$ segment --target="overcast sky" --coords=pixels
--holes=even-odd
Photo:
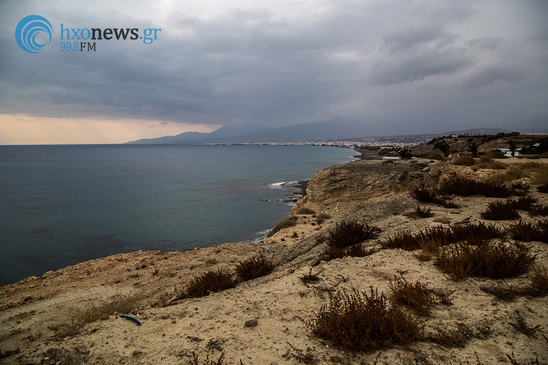
[[[483,127],[499,127],[522,132],[548,132],[548,0],[487,0],[483,1],[423,0],[416,1],[278,0],[272,2],[247,0],[131,1],[0,0],[0,144],[43,143],[114,143],[191,131],[210,131],[225,125],[253,124],[273,127],[328,120],[337,117],[360,119],[386,135],[427,133]],[[144,44],[142,40],[96,40],[95,51],[61,52],[61,23],[65,29],[118,28],[137,28],[141,37],[145,29],[161,29],[152,44]],[[19,22],[28,15],[40,15],[51,23],[53,30],[52,42],[42,52],[34,54],[23,51],[15,40],[15,30]]]

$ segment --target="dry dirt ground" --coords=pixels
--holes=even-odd
[[[304,362],[306,354],[318,364],[507,364],[548,364],[548,298],[518,298],[512,301],[501,301],[481,290],[480,286],[497,282],[489,279],[477,278],[455,281],[446,276],[430,261],[419,261],[411,252],[398,249],[380,249],[379,241],[405,230],[415,232],[427,227],[440,226],[448,227],[458,222],[481,222],[480,212],[495,198],[475,197],[455,198],[461,208],[449,209],[433,204],[426,204],[434,214],[432,218],[412,219],[402,214],[415,208],[418,204],[407,192],[398,190],[388,195],[385,191],[374,199],[359,202],[347,199],[324,206],[332,218],[318,225],[313,214],[299,215],[299,224],[279,232],[261,244],[229,243],[214,247],[183,252],[136,252],[92,260],[0,288],[0,348],[2,353],[1,364],[285,364]],[[364,292],[374,288],[389,296],[391,280],[400,275],[411,282],[419,281],[429,288],[451,292],[451,305],[437,304],[424,320],[426,332],[434,333],[438,328],[462,332],[467,336],[467,344],[461,348],[446,347],[430,342],[420,342],[363,353],[346,352],[315,336],[307,324],[323,306],[329,304],[329,293],[344,289]],[[271,274],[238,285],[234,288],[195,299],[186,299],[169,306],[164,306],[194,278],[212,269],[223,268],[233,271],[236,264],[261,253],[278,265]],[[326,245],[317,238],[343,219],[365,222],[383,229],[378,239],[367,241],[364,246],[377,249],[371,256],[338,259],[310,266]],[[116,313],[108,313],[80,328],[74,327],[66,337],[59,336],[60,328],[70,328],[71,321],[119,298],[135,307],[129,314],[141,322],[140,326]],[[529,242],[530,250],[537,257],[533,266],[548,268],[548,243]],[[515,329],[517,309],[530,327],[537,327],[536,333],[528,336]],[[379,161],[352,162],[356,175]],[[417,169],[424,174],[454,168],[443,164]],[[523,285],[528,282],[527,274],[516,278],[498,280],[511,285]],[[299,279],[309,272],[318,275],[322,281],[305,284]],[[548,195],[531,190],[541,204],[548,205]],[[532,218],[520,211],[522,219],[535,221],[542,218]],[[496,221],[497,226],[508,226],[512,221]],[[475,173],[459,166],[463,173]],[[314,208],[322,209],[317,201]]]

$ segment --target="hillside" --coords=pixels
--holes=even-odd
[[[484,181],[500,172],[420,160],[411,162],[358,161],[319,170],[308,184],[307,193],[291,211],[292,225],[281,229],[259,244],[229,243],[214,247],[183,252],[136,252],[91,260],[0,288],[0,333],[1,364],[281,364],[285,363],[332,364],[511,364],[548,363],[546,296],[518,296],[509,300],[502,300],[485,291],[485,287],[515,288],[529,286],[531,275],[548,266],[548,247],[545,236],[527,243],[526,255],[534,256],[534,265],[516,276],[494,279],[474,275],[456,280],[440,269],[433,258],[421,261],[421,251],[385,247],[387,242],[406,232],[416,234],[441,227],[447,232],[456,227],[484,224],[509,229],[517,220],[487,221],[481,214],[491,202],[502,199],[482,196],[458,196],[453,198],[458,208],[448,208],[432,203],[418,203],[408,190],[423,183],[436,188],[454,176],[464,176]],[[424,334],[404,344],[386,342],[370,343],[370,350],[354,352],[330,339],[320,338],[311,330],[318,314],[342,290],[351,293],[385,293],[388,309],[400,308],[424,327]],[[178,300],[178,296],[196,278],[211,270],[224,269],[234,272],[237,264],[261,254],[276,265],[272,273],[202,297]],[[360,243],[367,255],[318,260],[327,249],[326,239],[342,221],[371,225],[380,229],[379,234]],[[424,284],[434,301],[426,311],[420,313],[394,301],[393,288],[402,281]],[[534,184],[543,178],[547,160],[543,159],[518,181],[524,184]],[[508,232],[505,238],[488,240],[487,244],[522,247]],[[538,205],[548,206],[548,195],[533,188],[528,190]],[[527,160],[503,159],[508,169],[529,168]],[[537,224],[546,218],[519,210],[521,220]],[[430,209],[432,217],[418,218],[410,214],[418,206]],[[140,321],[141,325],[120,317],[122,312]]]

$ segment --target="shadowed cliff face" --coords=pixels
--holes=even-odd
[[[381,201],[392,197],[399,193],[407,191],[409,186],[423,181],[426,177],[430,178],[434,175],[439,175],[440,164],[430,165],[423,163],[414,163],[404,162],[388,163],[380,161],[358,161],[351,163],[329,167],[319,170],[309,183],[306,196],[298,201],[292,212],[302,207],[306,207],[318,212],[324,212],[334,216],[345,216],[354,212],[365,206],[366,201]]]

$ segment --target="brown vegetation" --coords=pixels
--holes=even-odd
[[[349,294],[343,291],[331,295],[329,305],[322,306],[315,319],[307,323],[315,335],[321,338],[329,340],[336,346],[346,350],[359,351],[370,351],[396,344],[404,344],[424,339],[423,328],[424,322],[404,310],[398,305],[388,306],[384,295],[371,287],[370,294],[354,291]]]

